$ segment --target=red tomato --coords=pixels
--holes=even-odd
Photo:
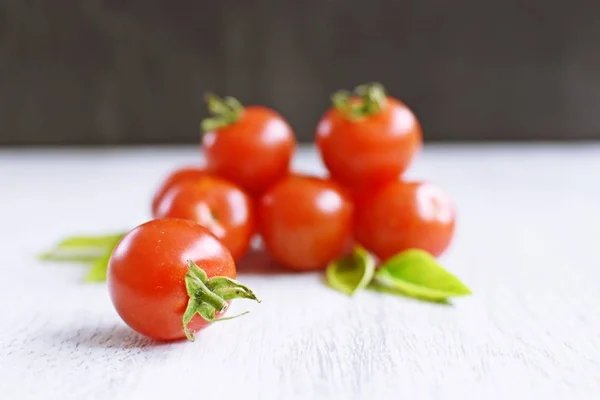
[[[156,215],[158,206],[167,191],[180,182],[197,180],[206,174],[202,168],[196,167],[185,167],[174,171],[166,177],[155,193],[152,203],[152,215]]]
[[[158,219],[142,224],[126,234],[116,247],[110,259],[107,277],[110,297],[119,315],[130,327],[142,334],[158,340],[172,340],[184,338],[183,317],[190,298],[186,290],[186,275],[189,271],[188,260],[195,262],[206,274],[208,278],[221,277],[236,278],[236,268],[230,253],[208,230],[191,221],[179,219]],[[190,331],[196,331],[205,328],[210,323],[200,315],[195,315],[188,324]],[[227,304],[222,297],[218,303],[225,305],[219,310],[223,313]],[[197,297],[196,301],[204,301],[205,297]],[[216,317],[220,316],[220,312],[214,312]],[[215,295],[214,291],[209,293]]]
[[[331,108],[318,123],[316,134],[316,141],[323,160],[333,179],[348,187],[364,187],[375,186],[398,178],[408,167],[411,161],[422,145],[422,136],[420,124],[415,116],[405,104],[394,98],[385,95],[381,86],[374,86],[381,89],[380,97],[371,98],[369,92],[361,98],[355,97],[346,99],[346,102]],[[356,110],[353,113],[345,110]]]
[[[384,260],[402,251],[413,248],[423,249],[438,257],[447,247],[450,243],[453,235],[455,223],[455,212],[450,199],[441,189],[429,183],[394,181],[384,186],[373,193],[363,198],[357,205],[355,224],[355,237],[358,242]]]
[[[247,252],[254,230],[254,211],[252,200],[237,186],[220,178],[205,175],[195,180],[182,182],[173,186],[164,195],[158,206],[153,218],[181,218],[191,220],[209,229],[229,250],[236,261]]]
[[[338,257],[351,237],[352,205],[347,195],[333,181],[310,177],[291,176],[275,184],[263,197],[259,205],[259,229],[268,251],[275,260],[293,269],[300,270],[322,269],[330,261]]]
[[[211,172],[237,184],[253,196],[260,195],[270,186],[288,174],[290,161],[295,147],[295,139],[293,131],[283,117],[273,110],[262,106],[251,106],[243,108],[238,102],[239,108],[231,108],[230,113],[212,120],[208,119],[204,125],[207,128],[215,127],[206,131],[202,139],[202,148],[206,157],[207,169]]]

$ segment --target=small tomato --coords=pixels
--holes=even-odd
[[[190,167],[179,168],[168,175],[157,189],[153,197],[152,204],[152,214],[156,215],[159,204],[167,191],[173,187],[173,186],[186,181],[194,181],[199,179],[207,173],[201,167]]]
[[[288,123],[274,110],[261,106],[252,106],[244,107],[235,99],[228,97],[222,100],[214,96],[208,98],[209,109],[214,116],[203,121],[202,125],[205,133],[202,138],[202,148],[206,157],[208,171],[224,178],[240,186],[253,196],[257,196],[261,194],[270,186],[288,174],[290,161],[296,144],[294,134]]]
[[[189,220],[177,219],[156,219],[140,225],[125,235],[115,248],[110,258],[107,278],[110,297],[118,314],[131,328],[148,337],[160,340],[174,340],[186,337],[193,341],[193,332],[205,328],[213,321],[220,318],[227,308],[229,300],[236,298],[257,299],[251,290],[233,279],[236,275],[236,267],[228,250],[205,228]]]
[[[439,256],[449,245],[453,236],[455,224],[455,211],[450,199],[442,189],[429,183],[415,182],[394,181],[365,196],[357,204],[354,232],[355,239],[366,248],[376,254],[380,259],[385,260],[405,250],[416,248],[425,250],[435,256]]]
[[[402,102],[385,94],[383,87],[377,84],[359,86],[356,90],[360,97],[351,96],[348,92],[340,92],[333,96],[334,106],[322,118],[318,124],[316,134],[316,140],[322,159],[333,179],[348,187],[355,188],[364,188],[376,186],[398,178],[407,168],[422,145],[422,136],[420,124],[410,109]]]
[[[333,181],[311,177],[297,176],[290,176],[271,187],[262,198],[259,205],[259,229],[267,249],[273,258],[284,265],[297,270],[323,269],[326,264],[340,255],[345,248],[351,235],[352,215],[352,204],[345,192]]]
[[[239,187],[225,180],[205,174],[200,178],[179,183],[173,186],[165,193],[154,214],[154,218],[181,218],[191,220],[209,229],[227,248],[231,253],[234,259],[238,260],[246,254],[254,231],[254,209],[251,198]]]

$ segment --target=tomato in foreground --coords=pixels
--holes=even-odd
[[[352,220],[352,205],[350,200],[340,187],[332,181],[313,177],[291,176],[275,184],[263,197],[259,205],[259,229],[268,251],[275,260],[295,270],[308,270],[324,268],[328,262],[338,257],[350,239]]]
[[[207,169],[211,172],[233,182],[240,186],[253,196],[257,196],[261,194],[270,186],[288,174],[290,161],[295,147],[295,138],[292,129],[282,116],[273,110],[262,106],[252,106],[244,107],[234,98],[228,97],[222,100],[214,96],[209,96],[208,101],[209,109],[214,116],[203,121],[202,125],[204,133],[202,140],[202,148],[206,157]]]
[[[376,254],[382,261],[402,251],[416,248],[425,250],[435,256],[441,255],[450,243],[453,235],[455,223],[455,212],[451,201],[442,189],[429,183],[394,181],[382,187],[378,190],[362,199],[357,205],[355,221],[355,239],[366,248]]]
[[[174,171],[166,177],[156,191],[152,201],[152,215],[156,215],[159,204],[167,191],[176,185],[182,182],[194,181],[199,179],[207,173],[201,167],[184,167]]]
[[[119,315],[131,328],[148,337],[159,340],[193,339],[193,333],[206,327],[213,321],[219,319],[227,308],[229,299],[246,298],[257,300],[251,290],[233,279],[236,275],[236,267],[228,250],[205,228],[191,221],[180,219],[156,219],[140,225],[125,235],[115,248],[110,259],[107,279],[110,297]]]
[[[422,134],[419,122],[410,109],[402,102],[385,94],[383,86],[376,84],[368,84],[355,88],[358,97],[344,91],[336,93],[333,97],[334,106],[324,115],[317,126],[316,141],[322,158],[333,179],[348,187],[355,188],[366,188],[376,186],[398,178],[408,167],[422,145]]]
[[[181,218],[191,220],[207,228],[227,247],[234,259],[238,260],[246,254],[254,231],[254,209],[251,198],[240,188],[225,180],[205,174],[205,175],[195,180],[182,182],[173,186],[165,193],[154,214],[154,218]]]

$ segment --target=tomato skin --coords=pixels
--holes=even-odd
[[[211,277],[218,276],[236,277],[236,268],[230,253],[207,229],[189,220],[177,219],[156,219],[140,225],[125,235],[114,250],[109,262],[107,278],[109,293],[117,312],[127,325],[141,334],[157,340],[175,340],[185,338],[182,326],[182,320],[189,298],[186,291],[185,276],[188,270],[187,260],[192,260]],[[189,324],[190,330],[195,331],[205,328],[209,323],[197,314]]]
[[[208,171],[233,182],[245,189],[248,193],[254,196],[262,194],[267,188],[288,174],[290,161],[296,145],[294,133],[288,123],[275,111],[263,106],[248,106],[244,110],[239,121],[216,130],[206,132],[202,139],[202,148],[206,157]]]
[[[193,167],[184,167],[171,172],[163,181],[154,194],[152,202],[152,215],[156,215],[159,204],[167,191],[173,187],[173,186],[186,181],[192,181],[197,180],[204,176],[206,173],[201,167]]]
[[[408,167],[422,146],[422,134],[419,122],[410,109],[402,102],[387,95],[386,107],[376,114],[361,117],[355,120],[346,119],[334,106],[324,115],[317,126],[316,141],[322,158],[333,179],[348,187],[367,187],[376,186],[398,178]]]
[[[455,225],[455,210],[449,197],[438,187],[428,183],[420,182],[414,182],[394,181],[380,188],[371,195],[365,196],[357,205],[354,233],[356,240],[366,248],[376,254],[382,261],[404,250],[415,248],[426,250],[435,256],[441,255],[451,242]]]
[[[248,249],[254,230],[254,206],[251,198],[239,187],[225,180],[205,174],[197,180],[182,182],[173,186],[166,192],[155,213],[153,218],[181,218],[191,220],[209,229],[228,249],[236,261],[244,256]]]
[[[299,176],[291,176],[276,184],[266,192],[259,204],[259,229],[268,252],[275,260],[292,269],[299,270],[311,270],[324,268],[328,262],[338,257],[345,248],[351,236],[353,206],[347,194],[333,181],[311,177]]]

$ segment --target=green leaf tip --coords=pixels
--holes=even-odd
[[[432,255],[421,249],[410,249],[396,255],[384,262],[374,276],[374,280],[377,284],[410,297],[433,301],[438,301],[453,297],[466,296],[472,294],[471,290],[455,276],[443,268]]]

